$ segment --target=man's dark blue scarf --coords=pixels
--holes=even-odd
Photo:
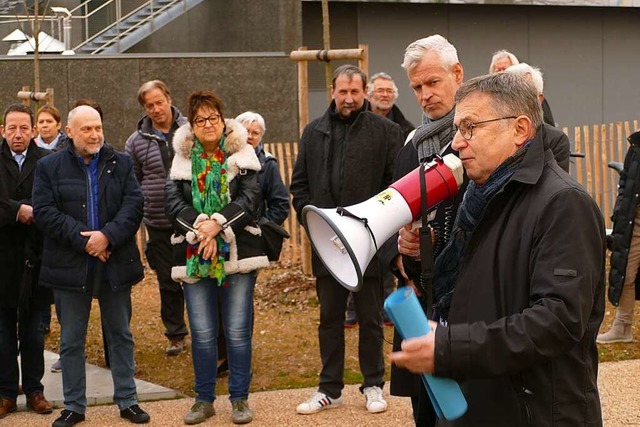
[[[434,305],[443,320],[447,320],[457,277],[463,266],[465,253],[470,237],[489,202],[509,181],[521,163],[527,148],[525,147],[501,164],[493,173],[484,185],[478,185],[471,181],[468,186],[457,215],[450,241],[435,262],[434,269]]]

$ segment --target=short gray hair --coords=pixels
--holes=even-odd
[[[235,120],[239,122],[244,125],[245,124],[257,123],[261,127],[263,134],[266,132],[266,127],[264,119],[259,113],[254,112],[250,111],[246,111],[235,118]]]
[[[538,67],[533,67],[526,63],[518,63],[520,64],[513,65],[505,70],[507,72],[519,75],[526,78],[530,80],[536,88],[539,95],[543,94],[544,84],[543,77],[542,73]]]
[[[525,78],[515,74],[503,72],[490,75],[476,77],[463,84],[456,93],[455,100],[457,105],[468,97],[478,94],[488,95],[490,99],[490,106],[497,115],[504,116],[517,116],[524,115],[530,118],[532,126],[536,129],[542,125],[543,119],[541,104],[538,97],[537,91],[533,84]]]
[[[517,57],[512,53],[505,49],[494,52],[490,65],[489,74],[493,74],[494,72],[493,70],[495,65],[498,60],[505,57],[509,58],[512,66],[520,63]]]
[[[376,80],[381,79],[389,81],[392,83],[394,94],[394,96],[397,100],[398,94],[398,89],[392,77],[388,73],[380,72],[373,75],[370,79],[367,88],[367,94],[370,98],[372,96],[374,91],[373,87]]]
[[[424,55],[430,52],[436,52],[445,68],[450,69],[459,62],[456,48],[446,39],[438,34],[417,40],[412,43],[406,48],[403,61],[401,65],[408,73],[421,62]]]

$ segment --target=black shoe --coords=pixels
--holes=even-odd
[[[142,410],[137,403],[125,409],[120,411],[120,416],[127,419],[133,423],[140,424],[149,422],[150,418],[149,414]]]
[[[69,410],[63,409],[61,413],[60,417],[53,422],[52,427],[71,427],[78,423],[79,423],[85,420],[85,415]]]

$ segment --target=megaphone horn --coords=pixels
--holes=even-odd
[[[304,207],[302,212],[303,222],[313,248],[327,269],[340,284],[351,291],[359,291],[362,286],[364,273],[368,265],[378,249],[378,244],[383,244],[401,228],[419,218],[421,197],[420,190],[420,168],[418,167],[383,191],[363,202],[344,208],[321,209],[311,205]],[[427,209],[431,210],[441,202],[454,197],[463,181],[463,170],[461,161],[453,154],[449,154],[443,158],[436,158],[426,165],[424,176],[427,188]]]

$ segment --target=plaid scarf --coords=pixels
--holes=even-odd
[[[199,141],[195,139],[191,157],[192,167],[192,188],[193,206],[196,211],[210,216],[221,211],[229,202],[229,191],[227,177],[227,171],[225,147],[225,137],[223,136],[218,147],[212,156],[208,157]],[[189,277],[200,278],[209,278],[216,279],[218,287],[222,285],[225,280],[224,262],[229,252],[229,244],[223,240],[220,232],[217,237],[217,253],[208,261],[198,254],[199,244],[194,245],[188,244],[186,251],[187,263],[187,273]]]

